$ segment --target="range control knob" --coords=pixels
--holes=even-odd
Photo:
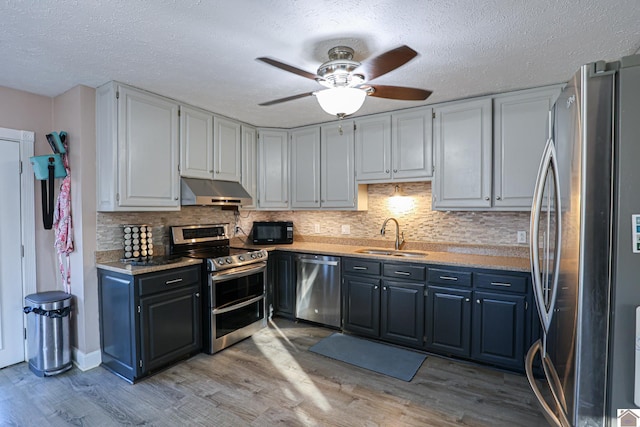
[[[252,259],[255,259],[256,258],[256,254],[255,253],[251,253],[250,255]]]
[[[262,258],[263,256],[262,252],[258,252],[258,255],[257,253],[258,258]]]
[[[219,258],[215,261],[220,265],[224,264],[224,260],[223,258]]]
[[[233,263],[232,262],[231,258],[229,257],[226,258],[226,263],[229,264]]]
[[[241,255],[239,255],[238,258],[239,261],[244,261],[244,257]]]

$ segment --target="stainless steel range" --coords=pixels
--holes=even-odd
[[[171,226],[171,237],[170,252],[172,256],[183,256],[203,259],[203,277],[207,277],[202,289],[205,294],[203,300],[203,349],[206,353],[213,354],[251,335],[267,325],[266,295],[266,262],[268,255],[265,250],[252,251],[229,248],[228,224],[212,224],[208,225]]]

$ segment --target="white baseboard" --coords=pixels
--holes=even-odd
[[[72,348],[73,362],[81,371],[85,371],[99,366],[101,363],[101,351],[99,350],[89,353],[84,353],[75,348],[76,347]]]

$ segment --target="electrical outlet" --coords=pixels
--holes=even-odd
[[[522,230],[517,232],[517,243],[523,243],[523,244],[527,243],[527,232]]]
[[[240,226],[235,226],[235,230],[234,233],[237,234],[241,232],[241,230]]]
[[[350,225],[342,225],[341,228],[341,234],[350,234]]]
[[[320,224],[316,223],[315,225],[314,223],[314,233],[318,234],[318,233],[322,232],[320,230]]]

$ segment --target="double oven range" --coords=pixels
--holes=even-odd
[[[250,336],[267,325],[266,293],[266,284],[267,252],[263,250],[250,251],[230,248],[228,234],[228,224],[207,225],[175,226],[171,227],[170,253],[172,257],[182,256],[203,259],[203,275],[207,279],[203,284],[203,351],[212,354]]]

